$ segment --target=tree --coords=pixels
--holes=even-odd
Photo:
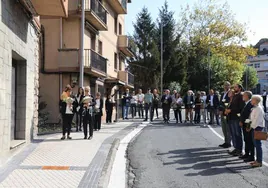
[[[157,40],[158,50],[160,54],[161,52],[161,28],[163,28],[163,74],[163,82],[165,87],[167,87],[168,86],[170,82],[177,81],[183,78],[183,75],[178,73],[178,70],[181,64],[180,63],[180,54],[176,53],[176,49],[178,45],[180,37],[177,35],[176,30],[176,22],[174,18],[174,12],[169,10],[167,1],[166,0],[164,4],[162,7],[159,11],[159,15],[157,21],[157,30],[155,38],[156,42]],[[161,67],[159,66],[157,70],[160,71]]]
[[[151,16],[147,8],[144,7],[140,13],[138,13],[136,23],[134,23],[134,32],[133,39],[136,45],[136,57],[130,61],[130,68],[132,72],[135,76],[135,87],[146,89],[150,87],[157,87],[159,82],[160,72],[156,71],[158,68],[160,63],[159,59],[160,59],[159,53],[154,38],[156,30],[155,29],[155,25],[152,20]]]
[[[258,82],[257,72],[255,68],[246,66],[244,69],[243,76],[241,82],[242,82],[244,87],[246,88],[244,89],[250,90],[254,89],[257,86]]]
[[[179,92],[181,91],[181,87],[179,83],[177,82],[172,82],[170,83],[168,88],[172,91],[175,90]]]
[[[248,55],[255,55],[257,51],[250,47],[242,47],[243,42],[247,41],[246,26],[235,20],[234,16],[227,3],[221,4],[214,0],[201,0],[199,4],[195,4],[191,10],[188,6],[184,11],[180,19],[179,27],[178,29],[182,31],[182,40],[184,40],[187,45],[188,59],[186,67],[187,73],[187,82],[189,86],[195,89],[208,89],[208,71],[211,70],[211,86],[217,88],[221,83],[227,79],[234,83],[238,80],[241,80],[244,68],[243,65]]]

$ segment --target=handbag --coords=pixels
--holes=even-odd
[[[254,131],[254,139],[257,140],[267,140],[268,135],[267,132],[259,131]]]

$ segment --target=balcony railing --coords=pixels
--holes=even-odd
[[[132,73],[128,72],[128,85],[130,85],[134,86],[134,75]]]
[[[134,50],[133,46],[131,42],[131,40],[128,36],[124,35],[122,35],[118,37],[118,46],[121,51],[127,56],[132,57],[134,56]]]
[[[124,9],[127,10],[127,4],[128,0],[121,0],[121,4]]]
[[[94,51],[90,49],[85,49],[85,67],[87,67],[91,68],[91,69],[102,73],[105,74],[107,73],[107,59],[103,57]]]
[[[100,19],[104,24],[107,24],[107,12],[105,8],[103,6],[99,0],[86,0],[85,3],[85,10],[88,11],[93,11]]]

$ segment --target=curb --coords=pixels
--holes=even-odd
[[[98,188],[104,188],[108,187],[110,178],[110,176],[112,168],[115,158],[120,142],[120,139],[116,138],[113,142],[109,151],[106,161],[102,170],[101,176],[99,180]]]

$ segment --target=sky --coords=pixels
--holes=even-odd
[[[225,2],[227,1],[237,20],[242,23],[246,23],[248,28],[248,40],[247,44],[251,44],[255,45],[261,38],[268,38],[268,21],[267,17],[268,11],[268,0],[219,0]],[[155,21],[158,15],[159,9],[163,5],[165,0],[132,0],[132,3],[128,3],[128,13],[125,20],[126,26],[126,34],[132,35],[134,29],[133,24],[136,20],[136,15],[141,11],[144,6],[147,7],[154,21]],[[175,12],[174,16],[176,20],[179,16],[181,6],[185,7],[187,4],[192,5],[198,0],[168,0],[169,9]]]

